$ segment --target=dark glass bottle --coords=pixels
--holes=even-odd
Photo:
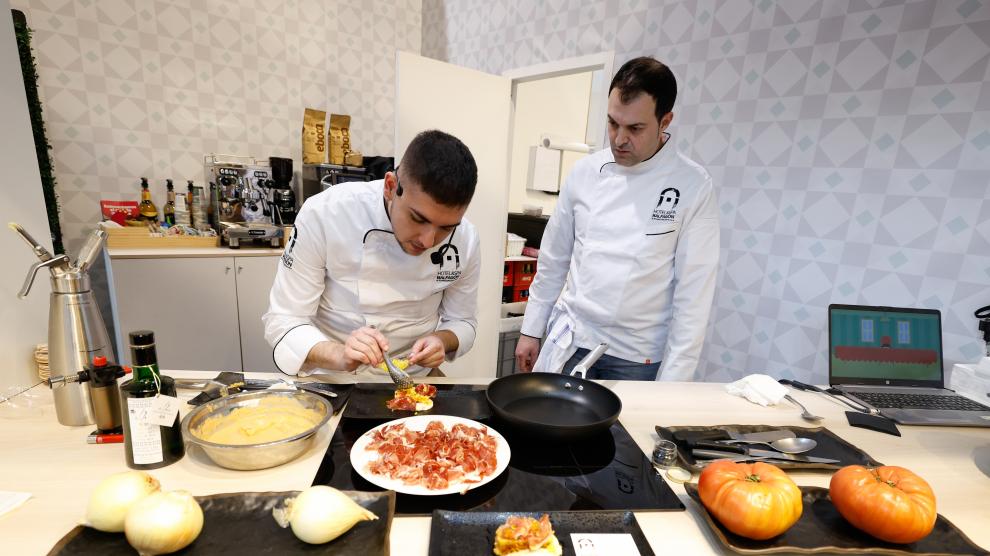
[[[134,469],[153,469],[166,466],[182,458],[185,453],[178,414],[172,426],[161,426],[156,424],[140,422],[135,416],[149,405],[159,392],[164,396],[177,396],[174,380],[170,377],[161,375],[158,366],[153,331],[141,330],[129,333],[133,379],[121,384],[121,411],[123,424],[127,465]]]
[[[171,179],[166,179],[167,195],[167,201],[164,207],[164,221],[167,225],[172,226],[176,225],[175,210],[175,196],[174,187]]]

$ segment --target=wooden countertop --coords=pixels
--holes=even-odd
[[[0,490],[25,491],[34,495],[22,507],[0,517],[0,535],[5,554],[44,554],[83,518],[89,494],[99,480],[111,473],[126,470],[122,445],[87,445],[85,438],[94,427],[66,427],[58,424],[47,391],[39,397],[47,402],[38,414],[16,419],[0,419]],[[938,511],[985,549],[990,546],[990,429],[901,426],[902,438],[848,426],[842,405],[823,396],[795,391],[792,395],[825,420],[821,424],[884,463],[905,466],[923,477],[934,487],[938,500]],[[642,450],[649,454],[656,439],[654,425],[768,424],[804,426],[797,409],[787,404],[764,408],[725,393],[723,384],[710,383],[623,382],[605,381],[623,400],[621,420]],[[194,449],[176,464],[150,472],[168,489],[186,489],[197,495],[227,492],[299,490],[310,485],[339,419],[338,415],[319,434],[313,448],[297,460],[273,469],[243,472],[219,468]],[[689,510],[685,512],[636,512],[636,516],[656,554],[693,554],[719,553],[719,545],[705,528],[697,506],[685,494],[682,485],[671,484]],[[392,522],[391,553],[397,556],[428,554],[430,517],[399,517]],[[829,473],[794,472],[790,474],[799,485],[828,487]],[[435,378],[436,383],[486,383],[488,378]],[[210,377],[216,373],[181,371],[165,371],[172,377]],[[248,373],[253,378],[272,377],[262,373]],[[194,393],[182,391],[179,396],[186,400]],[[183,403],[183,416],[189,406]]]

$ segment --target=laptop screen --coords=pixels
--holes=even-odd
[[[938,310],[842,305],[829,305],[829,364],[831,384],[878,384],[882,385],[943,387],[943,372],[940,315]]]

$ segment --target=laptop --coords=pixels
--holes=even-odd
[[[901,424],[990,427],[990,408],[945,388],[942,349],[941,316],[939,310],[832,304],[828,310],[829,338],[829,383],[849,398],[879,410],[880,414]]]

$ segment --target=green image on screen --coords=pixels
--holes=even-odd
[[[942,371],[939,318],[937,314],[909,312],[848,309],[834,309],[831,313],[830,352],[832,375],[836,377],[933,381],[940,380]]]

